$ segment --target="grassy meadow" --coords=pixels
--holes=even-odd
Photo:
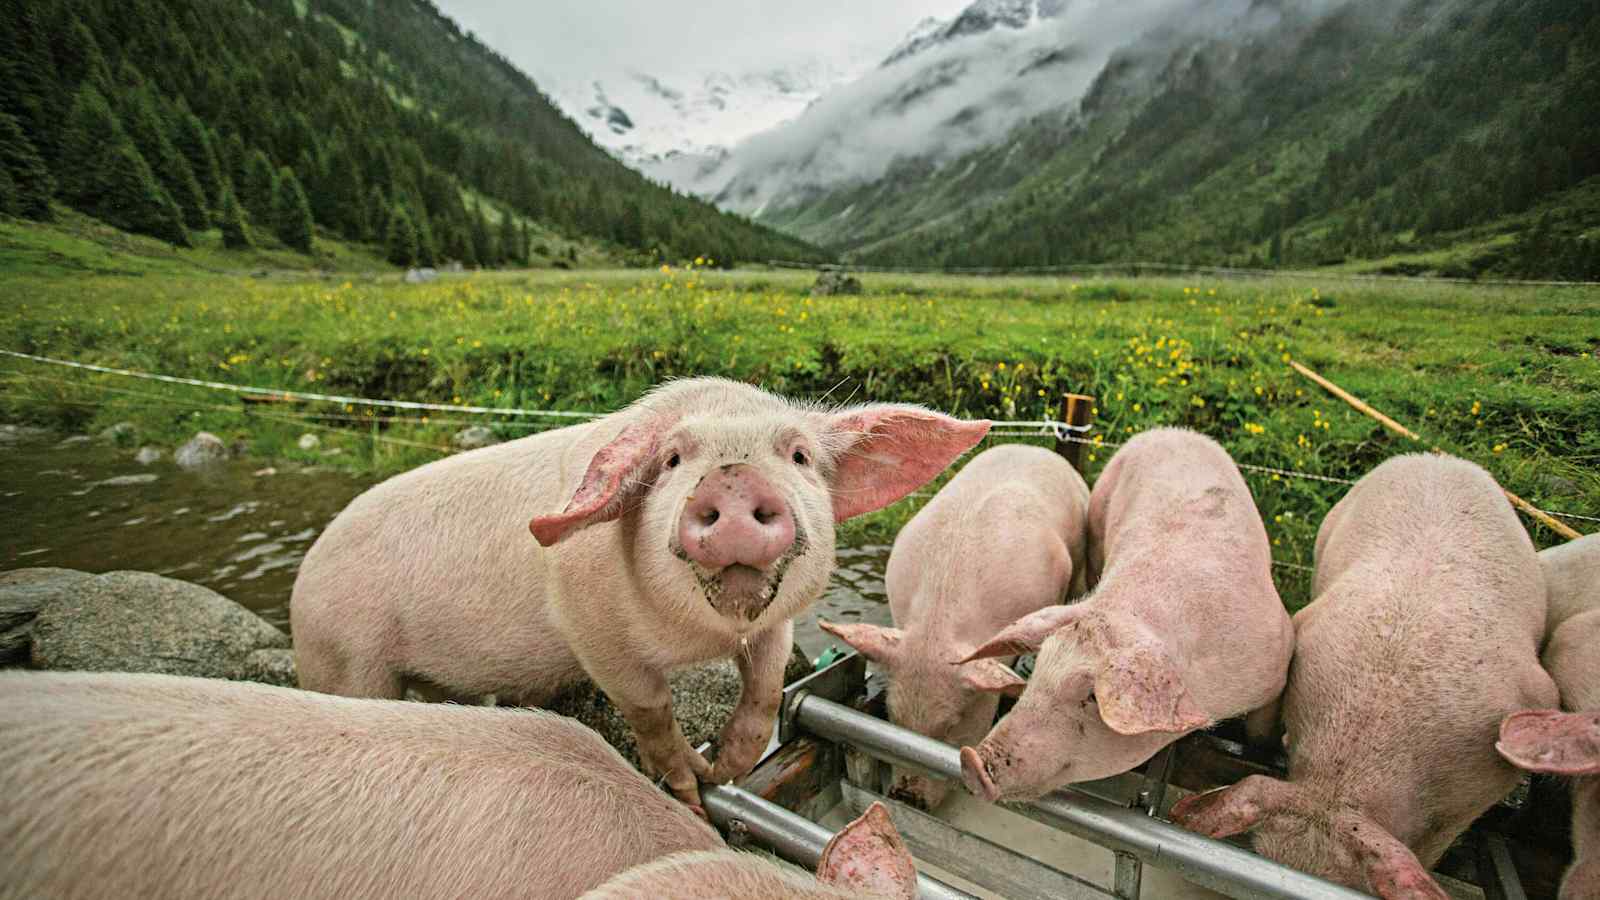
[[[0,348],[125,368],[273,388],[499,407],[608,411],[665,378],[716,373],[798,396],[921,402],[958,415],[1009,420],[1052,419],[1063,391],[1096,395],[1096,428],[1085,456],[1091,475],[1105,463],[1116,442],[1152,425],[1183,424],[1219,438],[1240,462],[1355,479],[1387,457],[1419,447],[1392,435],[1291,371],[1285,362],[1298,359],[1452,452],[1485,465],[1508,487],[1547,509],[1600,515],[1600,289],[1506,288],[1305,280],[1256,281],[866,276],[862,297],[810,297],[811,273],[707,270],[684,269],[466,274],[410,286],[391,273],[260,278],[156,272],[128,276],[13,270],[0,288]],[[489,424],[508,439],[561,421],[387,411],[327,404],[244,404],[230,394],[0,359],[0,419],[93,433],[122,420],[137,424],[141,442],[173,446],[202,428],[246,443],[261,457],[344,466],[375,476],[401,471],[447,453],[452,433],[468,424]],[[1282,566],[1276,573],[1290,606],[1303,605],[1315,528],[1343,485],[1247,472]],[[847,527],[847,541],[886,541],[923,499],[914,497]],[[322,450],[301,451],[295,441],[309,430],[322,436]],[[1529,524],[1541,546],[1555,536]]]

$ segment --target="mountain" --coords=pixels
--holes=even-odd
[[[1319,265],[1364,258],[1387,270],[1600,277],[1600,6],[1588,0],[1248,0],[1240,2],[1075,0],[1056,4],[979,0],[969,26],[925,27],[878,69],[823,98],[794,123],[754,137],[700,175],[699,189],[719,202],[863,262],[923,265],[1042,265],[1136,259],[1260,265]]]
[[[29,0],[6,0],[0,4],[0,198],[0,210],[48,216],[50,198],[130,230],[186,244],[189,232],[220,224],[226,241],[272,240],[310,251],[314,233],[384,244],[397,262],[521,263],[540,250],[539,234],[549,231],[592,239],[634,258],[708,256],[722,262],[789,254],[821,259],[815,248],[650,182],[595,145],[528,77],[423,0]],[[607,109],[608,128],[632,128],[626,115]]]

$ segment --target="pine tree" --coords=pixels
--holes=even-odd
[[[100,47],[93,34],[75,12],[70,12],[70,7],[63,7],[67,12],[67,19],[56,28],[52,43],[53,55],[60,84],[65,90],[74,91],[86,83],[92,84],[103,93],[109,89],[113,82],[110,68]]]
[[[275,235],[287,246],[304,253],[311,253],[313,245],[313,219],[309,203],[293,170],[283,167],[277,177],[273,219]]]
[[[5,196],[0,206],[6,213],[38,220],[51,219],[50,199],[54,191],[53,179],[34,146],[27,138],[16,119],[8,114],[0,113],[0,170],[5,176]]]
[[[190,164],[171,141],[172,127],[155,93],[146,86],[123,95],[122,120],[128,135],[157,175],[160,183],[178,204],[189,227],[202,230],[210,227],[207,198]]]
[[[396,266],[409,267],[415,264],[418,258],[418,242],[415,228],[404,206],[396,205],[387,214],[387,228],[385,246],[387,260]]]
[[[187,109],[179,109],[174,144],[187,161],[206,199],[208,208],[220,209],[224,186],[221,166],[215,152],[212,136],[197,116]]]
[[[220,205],[220,225],[224,246],[230,249],[252,249],[254,244],[244,210],[231,190],[224,188]]]
[[[429,217],[425,211],[419,206],[413,216],[412,221],[415,227],[417,251],[416,255],[418,263],[424,266],[436,266],[439,258],[439,252]]]
[[[380,187],[374,183],[368,191],[366,201],[366,214],[364,222],[365,229],[359,237],[363,240],[374,242],[387,239],[389,206]]]
[[[46,27],[42,21],[43,5],[29,0],[8,0],[0,9],[0,79],[0,111],[16,118],[23,132],[41,155],[50,156],[55,152],[58,129],[57,110],[62,103],[58,93],[59,76],[56,71]]]
[[[475,204],[468,215],[470,230],[470,235],[475,257],[479,266],[488,267],[496,264],[497,256],[487,222],[480,207]]]
[[[77,92],[63,129],[57,168],[60,198],[69,205],[84,209],[95,201],[97,187],[108,182],[111,150],[128,140],[108,102],[92,84],[85,84]]]
[[[237,183],[238,198],[254,221],[263,223],[272,221],[273,205],[276,192],[276,179],[272,165],[263,152],[258,149],[248,153],[243,180]]]
[[[182,215],[172,198],[161,189],[148,164],[130,141],[123,139],[109,150],[99,181],[89,186],[93,201],[81,208],[108,223],[133,232],[150,235],[180,246],[192,246],[183,225]]]
[[[499,234],[498,245],[502,264],[518,265],[525,262],[526,243],[521,238],[521,234],[513,217],[509,211],[502,211],[502,215]]]
[[[0,166],[0,217],[21,215],[21,207],[16,184],[12,179],[8,170]]]

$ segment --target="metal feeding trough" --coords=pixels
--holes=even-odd
[[[1235,898],[1306,898],[1356,900],[1367,895],[1270,861],[1237,844],[1209,839],[1174,826],[1162,818],[1181,794],[1229,784],[1251,773],[1283,774],[1274,761],[1251,755],[1242,743],[1214,731],[1190,735],[1165,749],[1137,771],[1059,791],[1031,803],[1008,805],[1007,809],[1062,833],[1080,838],[1114,853],[1109,887],[1003,844],[886,796],[889,764],[960,782],[959,750],[896,726],[882,718],[882,690],[869,689],[864,659],[853,652],[785,689],[778,731],[761,764],[737,786],[703,786],[702,800],[709,817],[734,845],[756,845],[807,869],[814,868],[833,830],[818,823],[843,808],[851,816],[875,801],[883,803],[925,872],[918,878],[922,898],[953,898],[974,896],[944,880],[964,883],[1005,898],[1138,898],[1147,865],[1164,871],[1162,876]],[[1528,897],[1504,832],[1515,825],[1526,792],[1521,790],[1461,838],[1434,874],[1452,897],[1518,900]],[[1553,884],[1562,866],[1560,855],[1532,850],[1520,856],[1543,861],[1537,882]]]

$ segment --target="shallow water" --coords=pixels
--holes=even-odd
[[[133,451],[82,439],[63,443],[53,436],[0,445],[0,569],[52,566],[95,572],[129,569],[154,572],[207,586],[251,609],[282,629],[288,629],[288,599],[299,563],[319,532],[371,482],[336,471],[237,459],[200,472],[186,472],[172,463],[170,452],[150,466],[135,462]],[[812,659],[834,641],[815,626],[817,616],[839,621],[889,622],[883,583],[887,547],[841,548],[838,571],[823,599],[796,624],[796,642]]]

